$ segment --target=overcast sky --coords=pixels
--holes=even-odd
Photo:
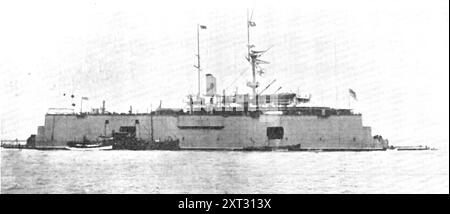
[[[90,97],[83,104],[83,108],[100,107],[102,100],[106,100],[107,111],[126,112],[131,104],[136,112],[145,112],[161,100],[163,107],[183,107],[183,98],[189,93],[197,93],[196,57],[196,24],[206,25],[207,29],[200,32],[200,41],[203,71],[201,88],[205,91],[204,74],[210,73],[217,77],[218,91],[245,93],[251,92],[244,82],[251,80],[251,68],[245,60],[247,36],[246,24],[247,8],[255,10],[252,17],[257,26],[251,29],[251,43],[261,50],[272,47],[262,58],[271,64],[264,66],[266,73],[257,80],[264,86],[276,78],[276,83],[266,91],[271,93],[282,86],[281,92],[298,92],[312,94],[312,105],[318,105],[348,108],[348,88],[356,92],[359,101],[351,103],[351,107],[362,113],[364,125],[372,127],[373,133],[385,136],[395,145],[415,145],[424,144],[448,148],[448,117],[449,23],[448,0],[348,1],[201,1],[197,0],[185,1],[80,1],[12,1],[0,3],[1,139],[24,139],[37,132],[37,125],[44,125],[44,114],[52,107],[71,107],[72,100],[63,94],[74,94],[78,111],[81,96]]]

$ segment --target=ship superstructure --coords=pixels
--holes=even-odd
[[[251,66],[252,76],[252,80],[247,82],[247,86],[252,89],[252,94],[238,94],[237,92],[231,95],[226,95],[225,89],[221,92],[217,92],[217,82],[216,77],[209,73],[205,75],[206,85],[205,94],[201,95],[200,86],[200,47],[199,30],[207,27],[203,25],[197,25],[197,54],[198,64],[194,66],[198,69],[198,92],[196,95],[192,94],[186,97],[185,102],[188,106],[183,109],[191,114],[195,114],[223,112],[243,112],[246,114],[249,112],[257,112],[261,113],[271,111],[278,111],[282,110],[286,113],[292,113],[300,104],[309,102],[311,98],[310,94],[283,93],[263,94],[276,80],[271,81],[263,90],[257,91],[260,85],[256,78],[257,74],[263,74],[264,72],[262,65],[270,63],[260,58],[266,52],[271,48],[264,50],[255,50],[256,46],[250,43],[250,28],[257,26],[252,20],[252,15],[247,15],[247,54],[246,59]]]

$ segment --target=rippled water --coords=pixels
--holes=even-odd
[[[238,152],[216,151],[50,151],[1,149],[1,193],[445,193],[449,194],[449,151],[391,151],[369,152]]]

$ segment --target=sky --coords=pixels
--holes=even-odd
[[[260,58],[271,63],[264,66],[265,74],[256,78],[264,86],[276,79],[267,92],[273,92],[281,86],[280,92],[298,92],[312,94],[311,105],[350,108],[363,114],[363,125],[372,127],[372,135],[380,134],[396,145],[428,145],[448,149],[449,139],[448,127],[449,15],[447,0],[421,0],[375,1],[357,0],[329,1],[287,1],[236,1],[171,0],[159,1],[22,1],[0,2],[0,90],[1,126],[0,139],[24,139],[37,132],[37,126],[44,125],[44,116],[49,108],[71,108],[72,101],[76,103],[76,110],[79,111],[81,97],[88,97],[89,101],[83,101],[83,109],[99,108],[105,99],[108,112],[127,112],[131,105],[135,112],[146,112],[162,103],[163,107],[184,107],[183,100],[188,93],[197,93],[197,72],[195,68],[197,47],[197,24],[207,25],[207,30],[200,30],[200,50],[202,70],[201,89],[205,90],[204,75],[211,72],[217,79],[218,91],[250,93],[245,83],[251,79],[251,68],[245,59],[247,39],[247,10],[253,11],[252,19],[257,25],[251,28],[250,41],[259,50],[271,49]],[[349,87],[357,93],[357,101],[349,99]],[[72,93],[76,99],[69,98]]]

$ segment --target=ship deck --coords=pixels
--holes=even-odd
[[[135,115],[164,115],[168,116],[191,115],[209,115],[232,116],[245,116],[258,117],[259,115],[266,114],[275,113],[281,115],[313,116],[319,116],[326,117],[334,115],[349,116],[359,116],[362,114],[355,113],[350,109],[341,109],[326,107],[280,107],[275,110],[264,108],[260,108],[255,111],[247,111],[240,109],[235,108],[229,109],[222,108],[221,110],[217,110],[207,111],[203,109],[199,111],[186,112],[181,109],[174,109],[168,108],[156,110],[149,113],[118,113],[114,112],[98,113],[48,113],[45,115],[75,115],[78,117],[102,115],[126,116]]]

